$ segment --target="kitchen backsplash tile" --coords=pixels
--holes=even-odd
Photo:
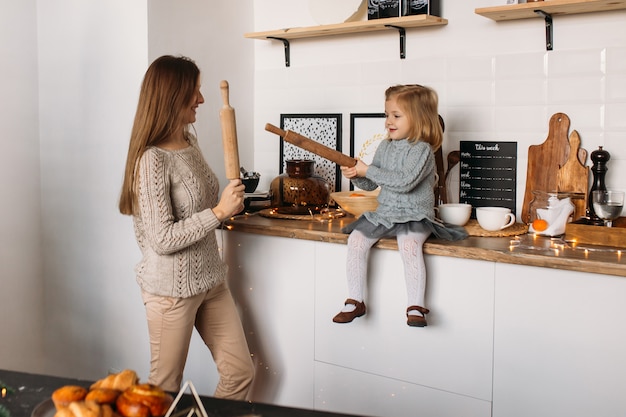
[[[547,86],[548,102],[552,104],[571,103],[594,103],[599,105],[603,103],[604,95],[604,80],[602,76],[582,76],[580,77],[569,77],[549,78]]]
[[[606,70],[607,74],[623,73],[626,72],[626,47],[608,47],[606,50]]]
[[[448,57],[446,61],[446,75],[449,80],[492,79],[494,64],[494,58],[491,56],[472,56],[468,57]]]
[[[500,134],[507,136],[512,136],[511,133],[530,132],[536,132],[540,136],[542,131],[547,131],[549,116],[548,118],[544,107],[535,105],[517,106],[512,106],[495,106],[495,130]],[[514,138],[509,140],[519,140],[518,138]],[[536,140],[536,134],[533,140]]]
[[[606,102],[626,102],[626,68],[621,74],[607,75],[605,79],[606,91]]]
[[[495,104],[498,106],[512,106],[528,105],[532,104],[537,105],[545,105],[547,97],[547,84],[545,80],[541,78],[531,78],[533,79],[500,80],[495,83]]]
[[[531,53],[510,54],[495,56],[495,75],[497,80],[500,79],[543,78],[547,73],[546,68],[547,52],[535,52]]]
[[[479,106],[486,106],[493,105],[494,87],[494,82],[490,81],[455,81],[447,81],[447,87],[451,94],[448,95],[447,105],[454,106],[466,106],[470,107]]]
[[[605,114],[605,128],[607,131],[620,130],[626,130],[626,103],[617,103],[606,107]],[[626,134],[623,141],[622,147],[626,141]]]
[[[560,51],[562,50],[553,51],[547,55],[547,73],[549,77],[556,77],[576,75],[594,75],[599,76],[604,74],[605,52],[605,48],[593,49],[573,51]]]

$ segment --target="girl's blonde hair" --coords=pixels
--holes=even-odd
[[[413,143],[420,140],[429,143],[435,152],[441,146],[443,139],[443,130],[438,112],[438,95],[433,89],[416,84],[409,85],[398,85],[390,87],[385,91],[385,100],[395,99],[399,107],[403,110],[412,126],[409,132],[408,140]]]
[[[142,155],[148,147],[158,145],[183,128],[185,136],[189,136],[189,125],[185,125],[183,108],[189,106],[194,96],[197,84],[199,80],[200,70],[192,60],[186,57],[177,57],[166,55],[155,60],[147,70],[143,80],[129,145],[122,188],[119,203],[119,209],[122,214],[133,215],[137,207],[137,182],[136,167]]]

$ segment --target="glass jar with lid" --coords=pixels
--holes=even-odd
[[[575,208],[574,201],[583,200],[586,196],[582,193],[556,192],[533,191],[533,198],[530,203],[529,208],[529,232],[544,236],[553,237],[561,236],[565,234],[565,228],[567,223],[572,221]]]
[[[323,178],[315,174],[315,161],[304,159],[286,160],[286,172],[273,179],[270,185],[271,203],[272,209],[281,214],[289,214],[302,215],[319,213],[323,209],[328,207],[330,195],[330,187],[327,181]]]

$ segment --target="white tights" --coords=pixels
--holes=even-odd
[[[415,305],[424,307],[426,275],[422,246],[430,234],[424,227],[420,225],[420,231],[397,234],[398,247],[403,262],[407,295],[407,306]],[[369,238],[359,231],[354,229],[349,236],[348,241],[347,270],[348,297],[361,302],[364,300],[364,293],[367,276],[367,265],[370,249],[379,239]],[[343,311],[348,311],[355,308],[354,305],[348,304]],[[422,313],[414,312],[420,315]]]

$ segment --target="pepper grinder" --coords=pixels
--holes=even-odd
[[[605,151],[602,146],[599,146],[598,150],[593,151],[590,157],[593,163],[591,170],[593,177],[593,182],[589,193],[588,202],[588,212],[589,224],[598,225],[603,225],[604,221],[597,216],[593,207],[593,191],[599,190],[600,191],[604,191],[607,189],[605,183],[605,178],[608,168],[606,165],[610,158],[609,152]]]

